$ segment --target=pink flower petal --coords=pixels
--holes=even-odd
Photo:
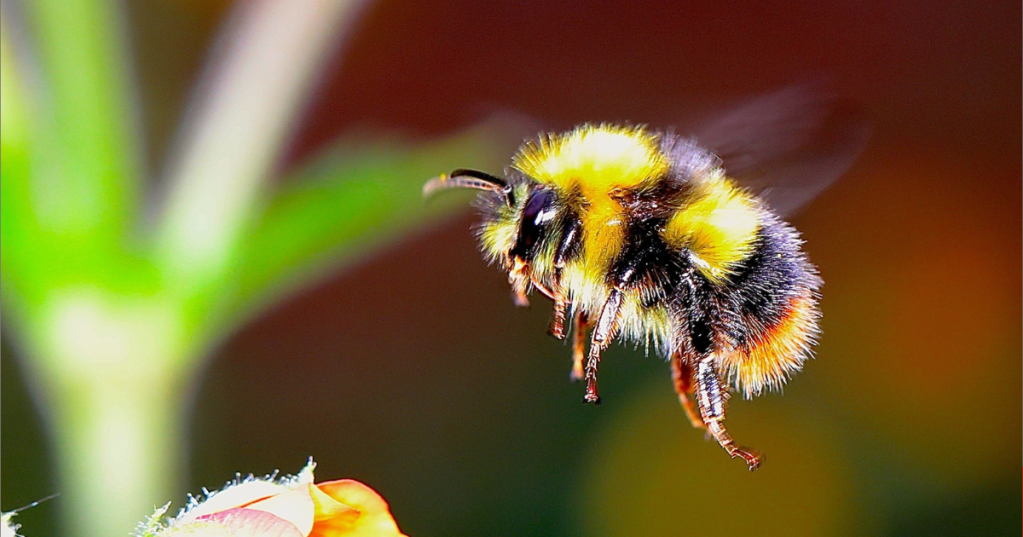
[[[234,508],[200,517],[190,524],[184,527],[179,526],[175,529],[179,531],[188,529],[187,535],[196,537],[229,535],[233,537],[306,537],[303,533],[291,523],[268,512],[243,508]],[[212,523],[219,527],[209,527],[209,531],[203,531],[204,523]]]

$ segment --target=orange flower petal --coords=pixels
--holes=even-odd
[[[351,480],[337,480],[314,485],[323,493],[334,501],[356,510],[360,514],[353,519],[350,511],[339,511],[339,516],[317,518],[309,537],[368,537],[403,536],[389,511],[388,503],[371,488],[357,481]]]
[[[304,537],[303,533],[290,522],[268,512],[244,508],[233,508],[197,518],[190,526],[179,527],[178,531],[189,530],[185,533],[190,536],[201,537],[209,535],[210,537],[228,535],[232,537]],[[210,523],[209,527],[205,523]]]
[[[315,512],[315,505],[311,493],[312,485],[303,485],[291,490],[263,499],[245,506],[246,509],[256,510],[270,513],[291,523],[300,531],[303,536],[307,536],[313,527]]]
[[[339,522],[342,520],[347,520],[353,523],[361,516],[361,512],[353,507],[339,502],[323,491],[317,485],[310,488],[312,497],[315,507],[315,516],[314,518],[316,522],[334,519]]]

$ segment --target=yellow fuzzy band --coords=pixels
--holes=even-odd
[[[583,125],[568,133],[549,135],[523,146],[513,159],[512,166],[541,183],[553,186],[566,193],[578,188],[581,194],[588,199],[599,196],[605,196],[614,190],[633,188],[648,180],[655,180],[667,170],[668,164],[664,156],[659,150],[657,137],[638,127],[626,127],[607,125]]]
[[[666,243],[676,248],[688,248],[695,257],[696,265],[703,275],[713,282],[722,283],[736,265],[750,255],[759,227],[759,220],[754,201],[748,194],[723,177],[709,177],[698,185],[691,200],[668,220],[662,235]]]

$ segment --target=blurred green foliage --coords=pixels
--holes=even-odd
[[[2,40],[2,285],[5,326],[20,344],[25,371],[47,418],[56,464],[57,485],[68,533],[82,536],[123,534],[153,506],[174,497],[182,475],[186,397],[210,347],[255,312],[407,228],[441,215],[451,203],[423,204],[420,189],[425,178],[468,161],[493,166],[506,142],[492,124],[434,143],[412,144],[366,136],[330,144],[321,156],[279,181],[269,181],[268,164],[276,161],[313,74],[330,43],[352,24],[361,2],[305,3],[293,7],[266,1],[240,5],[225,39],[232,45],[208,75],[228,80],[200,95],[185,135],[214,132],[197,147],[198,170],[170,178],[163,196],[152,196],[142,170],[134,86],[116,3],[78,0],[24,3],[26,21],[12,21],[5,7]],[[188,245],[209,237],[225,237],[214,256],[188,257]],[[181,200],[205,203],[206,213],[197,216],[164,207]],[[202,156],[208,146],[240,150],[242,161],[218,153]],[[184,139],[182,161],[193,158]],[[265,46],[281,56],[261,58]],[[224,117],[244,124],[216,125]],[[292,71],[274,69],[283,61]]]

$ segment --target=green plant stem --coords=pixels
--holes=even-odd
[[[23,247],[4,263],[4,296],[26,299],[14,309],[23,316],[14,321],[26,332],[25,359],[50,424],[68,533],[84,537],[127,534],[156,505],[176,496],[174,484],[183,477],[183,388],[210,344],[211,332],[203,329],[217,314],[225,261],[234,250],[241,226],[260,208],[264,184],[313,76],[339,28],[347,28],[359,1],[263,0],[242,3],[220,62],[212,64],[210,96],[196,109],[178,162],[167,181],[171,188],[151,251],[138,242],[137,188],[142,184],[131,126],[133,117],[120,20],[111,1],[40,0],[29,7],[46,91],[35,96],[33,143],[25,188],[16,189],[18,208],[9,223]],[[3,128],[9,133],[22,122],[7,122]]]
[[[173,301],[159,296],[128,296],[89,285],[82,285],[52,291],[40,312],[26,328],[31,344],[27,350],[29,370],[48,412],[61,481],[60,494],[69,536],[125,535],[147,513],[170,498],[182,476],[183,449],[183,391],[190,371],[179,367],[181,354],[190,351],[183,343],[179,310]]]
[[[52,404],[57,461],[63,477],[61,495],[65,515],[63,522],[68,534],[84,537],[98,535],[126,535],[172,491],[182,490],[182,481],[184,421],[180,378],[157,374],[148,379],[137,379],[129,385],[111,382],[109,378],[61,386]]]

